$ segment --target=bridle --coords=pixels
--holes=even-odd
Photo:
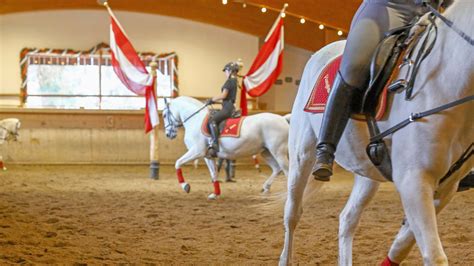
[[[183,127],[186,122],[201,111],[202,110],[208,106],[210,104],[206,104],[200,108],[192,114],[185,119],[184,120],[183,122],[179,122],[170,110],[169,108],[169,104],[170,104],[167,100],[167,98],[164,98],[165,103],[166,107],[165,106],[166,114],[164,118],[167,120],[168,124],[165,126],[165,130],[169,127],[177,128],[182,127]]]

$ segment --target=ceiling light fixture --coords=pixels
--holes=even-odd
[[[320,24],[319,27],[320,30],[322,30],[326,27],[322,24]]]
[[[281,13],[281,17],[284,18],[286,17],[286,13],[282,12],[284,13]]]
[[[337,33],[338,36],[342,36],[343,34],[343,33],[340,29]]]
[[[301,24],[303,24],[307,21],[303,18],[301,18],[300,21]]]
[[[226,0],[222,0],[222,4],[225,5],[229,2]]]
[[[261,10],[262,13],[264,13],[268,10],[264,7],[262,7]]]

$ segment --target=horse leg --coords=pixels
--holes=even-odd
[[[433,182],[434,178],[427,173],[413,170],[406,170],[402,175],[394,176],[395,185],[400,194],[403,207],[410,229],[413,233],[422,255],[423,259],[425,265],[448,265],[447,257],[443,250],[439,236],[437,226],[436,215],[436,211],[433,200],[435,182]]]
[[[264,193],[268,193],[272,184],[273,183],[275,178],[281,171],[279,164],[268,150],[264,150],[261,154],[261,155],[265,160],[272,170],[272,174],[270,176],[264,183],[261,192]]]
[[[182,172],[181,166],[189,162],[204,156],[204,152],[202,151],[206,150],[202,148],[200,152],[198,148],[193,148],[189,150],[186,153],[176,161],[175,166],[177,177],[180,184],[183,190],[187,193],[189,193],[191,188],[189,184],[185,182]]]
[[[405,221],[391,247],[388,255],[382,263],[383,266],[397,265],[405,260],[415,243],[415,239],[412,231],[410,230],[409,223]],[[444,208],[453,198],[457,190],[457,183],[451,186],[446,187],[441,191],[439,191],[440,196],[441,197],[434,202],[437,214],[439,214]]]
[[[208,199],[214,200],[218,198],[221,194],[220,185],[218,181],[218,174],[216,164],[214,159],[211,159],[205,158],[205,161],[208,167],[209,171],[211,175],[211,181],[213,184],[214,188],[214,192],[208,195]]]
[[[371,179],[357,175],[355,176],[354,185],[351,194],[344,208],[339,217],[339,265],[352,265],[352,244],[355,231],[359,223],[362,214],[364,210],[372,200],[378,190],[380,183]]]
[[[289,146],[289,152],[290,158],[287,189],[288,193],[284,213],[284,219],[285,235],[284,246],[280,257],[279,266],[290,265],[292,257],[292,248],[294,232],[301,216],[303,211],[302,205],[304,192],[315,160],[316,137],[314,132],[310,125],[310,121],[303,121],[307,123],[296,123],[300,127],[290,128]],[[312,180],[310,182],[316,182]]]

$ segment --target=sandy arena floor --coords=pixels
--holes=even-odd
[[[271,212],[264,212],[256,205],[270,201],[267,197],[261,196],[259,192],[264,179],[269,172],[266,167],[261,175],[251,167],[237,167],[237,183],[222,183],[223,196],[213,203],[205,198],[212,189],[206,168],[185,168],[183,173],[192,187],[191,194],[185,194],[178,185],[172,167],[162,167],[160,181],[149,180],[147,166],[10,166],[8,171],[0,173],[0,264],[15,263],[62,264],[114,264],[121,263],[173,265],[193,264],[202,265],[276,265],[282,246],[283,239],[282,208]],[[295,238],[295,261],[302,265],[334,265],[337,261],[337,239],[338,215],[350,193],[352,179],[348,174],[339,173],[330,184],[323,187],[321,193],[307,204]],[[377,196],[364,215],[354,243],[354,263],[375,265],[384,258],[397,231],[403,216],[399,199],[392,184],[383,184]],[[451,265],[474,265],[474,233],[473,229],[474,209],[474,191],[460,192],[440,216],[439,221],[440,234]],[[416,247],[411,253],[406,265],[418,265],[422,263]],[[287,179],[282,176],[275,184],[274,191],[283,189]]]

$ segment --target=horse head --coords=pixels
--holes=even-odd
[[[0,121],[0,139],[3,141],[9,141],[14,140],[12,141],[17,141],[19,136],[19,129],[22,123],[18,120],[20,119],[13,118],[9,118]]]

